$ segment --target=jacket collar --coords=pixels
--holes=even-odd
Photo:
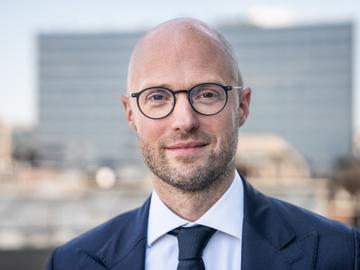
[[[279,209],[283,204],[262,194],[255,189],[243,178],[244,192],[244,219],[243,230],[242,253],[242,270],[251,269],[300,269],[315,269],[316,252],[318,236],[315,231],[296,231],[291,227],[283,216],[283,212]]]
[[[107,269],[116,270],[130,269],[135,270],[143,270],[145,267],[145,257],[147,233],[147,225],[150,202],[150,196],[140,208],[134,210],[122,216],[121,223],[117,224],[115,223],[111,229],[113,230],[111,239],[110,239],[99,249],[97,253],[93,255],[89,254],[83,254],[82,259],[82,265],[77,269],[84,269],[103,270]],[[85,253],[83,250],[79,252]]]
[[[126,225],[121,232],[115,230],[114,234],[108,242],[101,248],[97,254],[97,256],[103,259],[111,269],[142,269],[145,267],[139,268],[135,267],[136,265],[140,267],[144,265],[145,257],[147,228],[148,214],[149,216],[150,196],[141,207],[135,210],[134,214],[130,216]],[[127,265],[131,266],[133,267],[124,267]],[[121,267],[115,266],[119,264]]]

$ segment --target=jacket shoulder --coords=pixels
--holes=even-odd
[[[137,238],[144,236],[144,228],[147,224],[141,224],[146,215],[146,202],[142,207],[126,212],[115,217],[78,236],[64,244],[56,248],[49,259],[48,264],[48,270],[65,269],[74,269],[73,267],[75,263],[79,263],[80,258],[92,261],[92,263],[97,264],[97,268],[93,269],[103,269],[104,265],[102,258],[99,256],[99,252],[111,246],[111,250],[123,249],[122,247],[127,248],[126,244],[136,241]],[[113,246],[117,244],[117,248]]]
[[[289,225],[300,233],[305,233],[310,230],[315,230],[317,231],[330,233],[351,234],[353,229],[349,226],[340,222],[333,220],[303,208],[287,202],[278,199],[272,198],[268,198],[275,207],[280,215],[289,223]]]
[[[316,233],[318,246],[317,253],[317,260],[319,269],[353,269],[360,270],[360,232],[354,228],[334,220],[325,217],[289,203],[276,199],[270,198],[271,203],[274,205],[282,219],[288,224],[289,228],[294,231],[296,235],[300,236],[299,242]],[[351,268],[355,266],[356,268]]]
[[[72,247],[89,249],[89,243],[91,243],[91,248],[96,250],[106,242],[110,238],[115,234],[118,234],[123,231],[128,229],[129,226],[133,223],[139,208],[137,208],[114,217],[107,221],[83,233],[66,243],[61,246],[64,248],[74,248]]]

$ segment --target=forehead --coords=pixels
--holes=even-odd
[[[200,29],[188,26],[174,26],[156,30],[147,35],[140,43],[134,51],[129,67],[129,89],[141,89],[158,84],[165,84],[169,86],[180,87],[190,87],[195,84],[203,82],[208,82],[229,83],[233,78],[233,62],[222,43],[211,33]]]

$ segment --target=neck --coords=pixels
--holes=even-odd
[[[195,221],[201,217],[209,208],[217,202],[230,186],[234,178],[234,169],[229,169],[209,186],[202,190],[193,192],[181,190],[168,184],[162,180],[155,176],[153,176],[153,186],[163,203],[171,210],[179,216],[189,221]]]

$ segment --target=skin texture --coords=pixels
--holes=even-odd
[[[174,110],[168,117],[158,120],[150,119],[141,114],[136,103],[136,99],[125,96],[121,97],[130,126],[135,130],[145,162],[151,170],[153,186],[162,201],[174,212],[187,220],[194,221],[203,215],[224,193],[230,185],[234,176],[235,164],[234,159],[237,145],[238,129],[245,121],[248,115],[251,92],[250,88],[244,88],[240,95],[236,89],[230,91],[227,105],[221,113],[211,116],[201,115],[192,110],[185,94],[178,94]],[[136,92],[151,86],[164,86],[173,90],[188,89],[197,84],[207,82],[212,82],[224,85],[241,86],[242,83],[234,56],[229,46],[220,35],[202,23],[192,19],[176,19],[164,23],[147,33],[143,39],[136,45],[129,64],[128,79],[128,93]]]

